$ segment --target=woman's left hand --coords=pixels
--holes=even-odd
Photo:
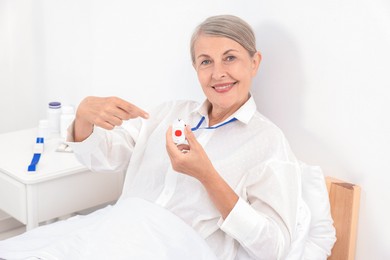
[[[188,125],[185,129],[185,134],[188,144],[189,145],[181,145],[177,146],[173,141],[172,136],[172,127],[170,127],[166,133],[166,148],[171,161],[172,166],[175,171],[183,173],[198,179],[198,180],[202,182],[206,181],[207,177],[216,172],[213,166],[206,153],[201,145],[196,139]]]

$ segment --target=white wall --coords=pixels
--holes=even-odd
[[[274,1],[216,1],[200,0],[187,3],[179,0],[161,1],[124,1],[80,0],[58,1],[41,0],[33,1],[0,1],[0,86],[1,132],[36,126],[39,118],[44,118],[47,101],[56,100],[75,105],[86,95],[119,95],[147,109],[165,100],[174,99],[204,99],[191,66],[188,50],[189,38],[194,27],[208,15],[227,13],[239,15],[253,25],[258,38],[258,46],[263,54],[263,61],[252,91],[260,111],[282,128],[299,158],[309,163],[320,165],[326,173],[362,185],[362,195],[358,234],[357,259],[390,259],[389,197],[390,193],[386,186],[390,181],[390,118],[390,80],[386,73],[390,68],[390,2],[384,0]]]
[[[38,84],[43,77],[38,72],[40,69],[39,65],[40,61],[37,56],[36,46],[39,41],[35,34],[34,26],[35,14],[34,15],[31,1],[6,1],[0,0],[0,112],[0,133],[22,128],[26,126],[32,126],[36,124],[37,120],[36,108],[40,102],[40,95],[37,90],[39,86]]]

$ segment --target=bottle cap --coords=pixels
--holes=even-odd
[[[62,114],[74,114],[74,110],[73,106],[62,106]]]
[[[49,104],[49,108],[53,109],[57,109],[61,108],[61,102],[50,102]]]
[[[38,131],[38,137],[48,138],[49,132],[49,121],[45,119],[43,120],[39,120]]]

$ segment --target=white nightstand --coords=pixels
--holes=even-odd
[[[45,140],[44,151],[37,166],[36,172],[28,172],[27,168],[31,161],[33,154],[33,149],[36,138],[37,129],[29,129],[0,135],[0,209],[26,225],[27,230],[37,227],[41,222],[64,216],[79,211],[117,201],[121,193],[124,180],[124,173],[93,173],[80,164],[76,159],[73,153],[61,153],[55,151],[60,141],[59,139],[53,139]]]

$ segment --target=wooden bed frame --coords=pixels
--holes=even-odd
[[[332,250],[331,256],[327,260],[353,260],[355,257],[356,246],[357,228],[360,200],[360,187],[354,184],[349,183],[330,177],[326,177],[326,182],[329,195],[331,209],[331,213],[336,231],[337,240]]]

